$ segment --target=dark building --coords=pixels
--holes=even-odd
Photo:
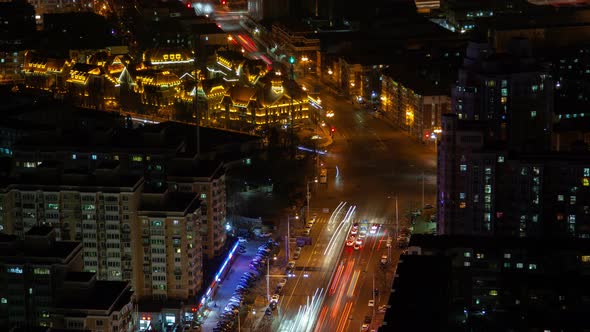
[[[585,318],[590,312],[590,290],[588,273],[590,268],[590,243],[588,239],[525,239],[500,237],[494,238],[480,237],[415,235],[410,240],[409,255],[402,255],[400,261],[386,318],[387,326],[389,314],[396,328],[405,323],[408,330],[423,331],[544,331],[552,330],[580,331],[590,329],[590,324]],[[426,329],[417,328],[412,324],[429,325]]]
[[[31,327],[43,325],[50,326],[51,321],[50,314],[58,288],[68,271],[82,271],[82,247],[81,242],[55,241],[55,232],[47,227],[33,227],[25,235],[23,240],[16,236],[1,234],[0,239],[0,326],[4,330],[16,326]]]
[[[104,17],[94,13],[88,12],[72,12],[74,13],[44,14],[44,27],[41,45],[42,49],[62,55],[68,55],[68,51],[74,49],[101,49],[114,44],[112,28]]]
[[[34,7],[25,0],[14,0],[11,2],[0,2],[0,51],[10,48],[23,49],[26,47],[31,47],[30,42],[34,39],[36,30],[35,19],[35,12]]]
[[[486,134],[489,129],[483,121],[459,120],[456,114],[443,115],[443,132],[438,147],[438,234],[454,234],[523,236],[568,236],[585,238],[590,237],[590,157],[587,153],[574,151],[554,152],[517,152],[509,149],[509,145],[498,143],[490,143]]]

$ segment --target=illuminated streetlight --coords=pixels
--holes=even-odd
[[[328,71],[329,76],[330,75],[334,74],[333,73],[333,72],[330,68]]]

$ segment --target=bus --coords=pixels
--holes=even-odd
[[[319,183],[320,182],[322,184],[326,184],[327,182],[327,170],[326,168],[322,168],[320,171]]]

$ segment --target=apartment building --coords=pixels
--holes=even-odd
[[[201,214],[199,219],[200,225],[200,233],[202,240],[202,245],[203,255],[209,259],[211,259],[223,253],[223,249],[226,243],[226,195],[225,172],[224,163],[217,161],[195,161],[191,159],[176,159],[170,166],[168,176],[168,185],[170,189],[184,193],[193,193],[200,199],[201,205],[200,204]]]
[[[56,285],[59,285],[68,271],[79,271],[82,267],[82,255],[83,249],[80,242],[68,241],[57,241],[55,231],[47,226],[42,227],[35,227],[27,231],[24,238],[13,235],[0,235],[0,328],[5,331],[12,327],[19,326],[26,328],[37,326],[51,326],[52,318],[53,301],[57,293]]]
[[[442,137],[439,142],[437,179],[438,201],[437,217],[439,234],[497,235],[523,237],[540,237],[544,236],[590,238],[590,161],[590,157],[584,149],[555,152],[511,152],[509,144],[489,143],[489,129],[483,121],[459,120],[456,114],[443,115]]]
[[[135,226],[137,235],[134,247],[135,264],[134,269],[134,282],[136,295],[139,299],[156,300],[176,299],[188,302],[193,300],[202,286],[202,259],[200,225],[201,221],[201,202],[194,193],[182,193],[163,190],[158,192],[147,191],[142,194],[140,207],[137,211],[137,217]]]
[[[529,330],[583,330],[589,326],[585,318],[590,308],[589,295],[590,243],[588,239],[541,239],[506,237],[448,236],[414,235],[410,241],[409,254],[401,256],[389,303],[391,307],[386,314],[385,321],[391,325],[412,329],[432,321],[437,323],[429,330],[450,331],[471,329],[503,331],[524,329]],[[434,303],[424,303],[424,296],[431,298]]]

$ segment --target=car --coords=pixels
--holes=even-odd
[[[350,232],[351,235],[356,235],[358,232],[358,226],[355,226],[353,225]]]
[[[373,293],[376,298],[379,294],[379,289],[377,288],[375,288]]]
[[[258,252],[259,253],[270,253],[271,251],[271,249],[267,248],[261,248],[263,249],[259,249]]]
[[[291,277],[295,277],[294,270],[292,269],[286,269],[286,274],[287,276],[293,278]]]
[[[275,292],[277,294],[281,294],[283,290],[284,287],[279,285],[277,287],[276,285]]]
[[[298,260],[300,257],[300,253],[295,252],[292,258],[295,260]]]
[[[295,249],[295,253],[299,253],[300,254],[302,250],[302,247],[298,247]]]
[[[295,262],[293,261],[289,261],[287,265],[288,270],[289,269],[293,269],[295,266]]]
[[[387,308],[387,305],[381,305],[380,307],[379,305],[378,312],[382,313],[385,312],[386,312]]]
[[[377,232],[379,228],[379,226],[377,225],[372,225],[370,231],[371,235],[372,234],[378,233]]]
[[[265,232],[267,233],[263,233],[259,236],[262,237],[263,237],[267,238],[272,237],[272,233],[270,232]]]
[[[361,327],[361,331],[368,331],[370,325],[365,323],[363,323]]]
[[[374,307],[375,303],[375,301],[373,300],[369,300],[368,302],[368,306],[370,307]]]
[[[272,296],[270,302],[273,303],[273,302],[276,303],[279,301],[280,295],[276,294],[275,294],[273,295]]]
[[[386,255],[382,255],[380,260],[381,264],[386,264],[388,259],[388,256]]]
[[[386,244],[386,248],[387,246],[388,248],[392,246],[392,241],[391,237],[388,237]]]
[[[359,238],[354,242],[360,246],[364,245],[363,244],[363,239],[361,238]]]
[[[346,246],[350,246],[349,247],[354,245],[355,241],[350,239],[349,238],[346,242]]]
[[[353,247],[355,251],[356,250],[360,250],[361,246],[357,243],[355,243]]]
[[[241,243],[247,243],[248,241],[246,238],[242,237],[238,237],[238,241]]]
[[[310,234],[311,229],[309,228],[307,228],[303,230],[303,235],[307,236],[311,235]]]
[[[359,239],[363,239],[366,238],[367,233],[368,232],[364,231],[361,230],[358,235]]]
[[[268,308],[266,309],[264,314],[267,316],[273,315],[272,314],[272,309],[270,308]]]
[[[287,279],[285,278],[283,279],[281,279],[278,283],[277,285],[282,287],[286,285],[287,281]]]

